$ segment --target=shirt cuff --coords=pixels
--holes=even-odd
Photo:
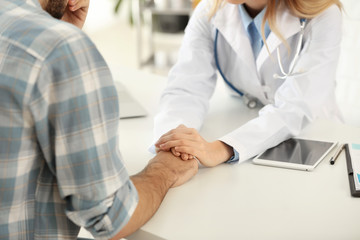
[[[149,152],[153,154],[156,154],[156,149],[154,144],[152,144],[148,149]]]
[[[90,200],[75,199],[71,201],[79,201],[78,207],[80,210],[71,209],[66,211],[68,218],[77,225],[83,227],[93,235],[95,239],[106,240],[115,236],[128,222],[136,209],[138,202],[138,194],[136,188],[130,179],[119,189],[111,196],[100,202],[93,202]],[[73,209],[72,202],[67,204]],[[86,208],[87,205],[94,206],[90,208]],[[77,196],[73,196],[72,198],[77,198]]]
[[[233,148],[234,155],[228,160],[224,163],[237,163],[239,160],[239,155],[238,151],[237,151]]]

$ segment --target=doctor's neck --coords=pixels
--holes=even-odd
[[[244,6],[249,15],[253,18],[254,18],[266,7],[267,1],[268,0],[248,0],[244,2]]]
[[[244,4],[245,7],[250,16],[254,18],[259,13],[266,7],[268,0],[224,0],[228,3],[233,4]]]

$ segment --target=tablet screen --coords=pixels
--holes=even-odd
[[[295,139],[291,138],[270,149],[267,150],[256,158],[266,160],[270,160],[279,162],[290,163],[305,165],[314,165],[323,158],[328,151],[331,150],[335,143],[329,142],[317,141],[311,140],[299,139]]]

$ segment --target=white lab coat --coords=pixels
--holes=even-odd
[[[273,74],[281,74],[277,60],[276,49],[279,48],[283,65],[286,72],[293,58],[300,32],[300,19],[292,15],[288,9],[282,9],[277,16],[277,26],[292,50],[289,57],[289,51],[279,38],[273,32],[267,37],[267,42],[272,58],[264,45],[255,61],[247,33],[243,26],[237,5],[229,4],[218,10],[215,16],[209,21],[208,13],[209,5],[213,0],[203,0],[195,10],[187,26],[177,62],[169,73],[167,86],[161,97],[159,112],[154,120],[154,131],[156,140],[166,132],[182,124],[193,128],[200,129],[208,109],[209,101],[215,88],[217,77],[214,56],[214,48],[215,30],[219,29],[218,46],[218,54],[221,67],[228,80],[240,90],[257,98],[264,104],[257,117],[219,139],[237,150],[240,156],[240,162],[244,161],[290,137],[298,135],[303,128],[317,117],[340,117],[335,98],[335,74],[340,50],[341,32],[341,12],[338,7],[334,5],[317,17],[307,21],[300,55],[294,69],[294,75],[288,77],[284,80],[280,79],[274,79]]]

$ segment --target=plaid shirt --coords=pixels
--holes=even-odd
[[[108,238],[113,236],[126,224],[136,207],[138,197],[136,189],[130,180],[120,156],[117,132],[119,120],[118,99],[108,67],[94,45],[82,31],[71,25],[52,18],[41,8],[37,0],[0,0],[0,239],[75,239],[82,225],[97,238]]]

